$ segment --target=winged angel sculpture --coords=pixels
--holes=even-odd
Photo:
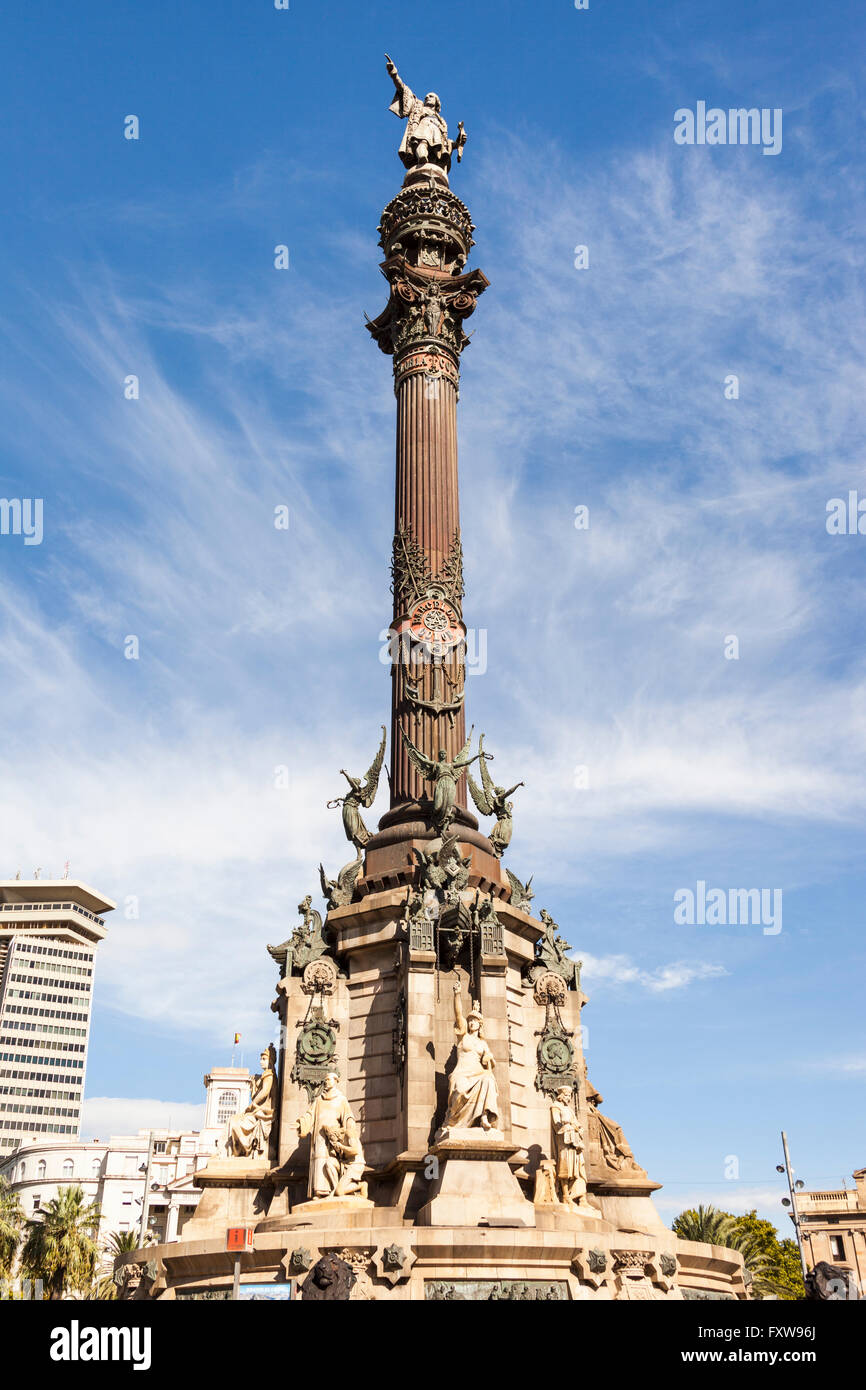
[[[329,809],[338,806],[342,807],[343,824],[347,838],[359,850],[363,849],[370,837],[370,833],[364,823],[360,813],[360,807],[370,808],[375,798],[383,762],[386,740],[386,727],[382,726],[382,739],[377,753],[364,779],[353,777],[344,769],[339,770],[347,780],[350,790],[345,796],[333,799],[326,804]]]
[[[351,902],[357,881],[363,867],[363,852],[359,847],[356,857],[338,871],[337,879],[333,880],[328,877],[322,864],[319,865],[320,882],[323,895],[327,902],[329,911]]]
[[[522,781],[509,789],[495,785],[486,765],[491,756],[483,752],[483,735],[480,736],[479,745],[481,788],[467,771],[468,786],[475,806],[482,815],[495,816],[496,822],[489,836],[495,855],[501,858],[511,840],[513,824],[512,817],[513,803],[507,799],[520,787],[525,785]]]
[[[441,895],[444,901],[457,901],[460,891],[468,886],[471,859],[460,855],[458,847],[458,835],[454,834],[439,841],[430,842],[433,848],[425,852],[414,846],[412,852],[421,871],[421,884],[424,889],[432,889]]]
[[[432,760],[416,748],[401,727],[401,734],[409,759],[422,778],[435,784],[432,816],[433,824],[439,835],[443,836],[455,814],[455,807],[457,784],[464,771],[475,761],[481,757],[480,753],[469,758],[474,725],[464,747],[452,762],[448,762],[446,749],[440,747],[438,760]]]

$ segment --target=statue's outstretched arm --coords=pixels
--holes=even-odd
[[[400,78],[396,66],[387,53],[385,53],[387,70],[391,78],[398,93],[401,91],[404,85]]]
[[[460,984],[455,984],[453,988],[454,992],[454,1007],[455,1029],[459,1036],[466,1032],[466,1023],[463,1015],[460,994]]]

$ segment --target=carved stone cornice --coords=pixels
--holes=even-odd
[[[404,252],[415,264],[432,266],[448,271],[461,270],[474,243],[472,236],[474,228],[467,206],[450,190],[431,181],[405,187],[384,209],[379,227],[380,244],[387,257]]]

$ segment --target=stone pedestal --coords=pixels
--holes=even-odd
[[[297,1204],[292,1208],[291,1218],[304,1218],[315,1221],[320,1215],[334,1213],[350,1214],[372,1209],[375,1205],[371,1200],[358,1196],[344,1196],[346,1197],[316,1198]]]
[[[507,1161],[517,1152],[516,1146],[501,1139],[491,1138],[480,1130],[453,1130],[447,1139],[432,1146],[431,1152],[438,1161],[438,1176],[434,1181],[431,1197],[417,1214],[417,1224],[424,1226],[444,1226],[515,1225],[532,1228],[535,1224],[535,1208],[525,1197]]]

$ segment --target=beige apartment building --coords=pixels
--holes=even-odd
[[[824,1191],[803,1191],[797,1194],[796,1201],[806,1263],[810,1269],[823,1261],[850,1271],[861,1289],[866,1289],[866,1167],[853,1173],[855,1187]]]
[[[98,1236],[102,1248],[112,1232],[140,1231],[143,1217],[149,1236],[159,1244],[176,1242],[197,1207],[202,1192],[195,1184],[195,1174],[215,1155],[224,1155],[228,1121],[250,1102],[250,1073],[246,1067],[213,1067],[205,1077],[204,1121],[201,1130],[179,1131],[161,1128],[81,1142],[52,1139],[28,1141],[6,1156],[0,1155],[0,1172],[19,1197],[26,1217],[33,1218],[66,1187],[81,1186],[87,1200],[97,1202],[101,1211]],[[103,1265],[110,1268],[111,1260],[105,1256]]]

